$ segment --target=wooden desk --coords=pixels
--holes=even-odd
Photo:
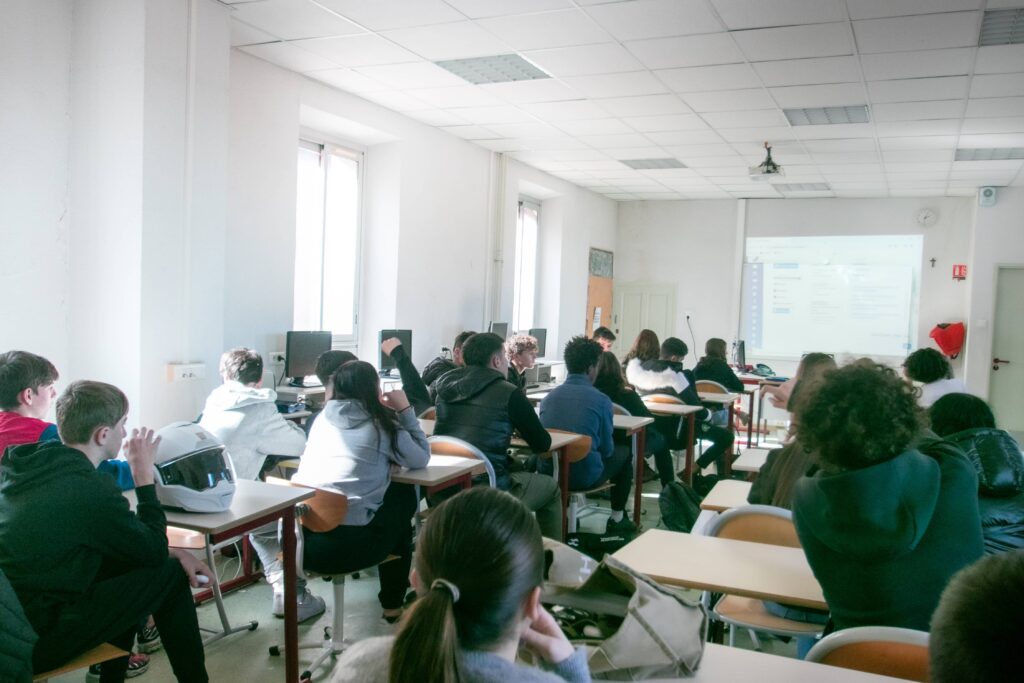
[[[724,479],[717,482],[701,503],[700,509],[716,512],[721,512],[736,507],[748,505],[747,499],[752,485],[751,482],[728,479]]]
[[[714,403],[724,406],[732,403],[739,398],[739,394],[735,393],[698,392],[698,395],[702,402],[707,403]]]
[[[615,553],[615,557],[636,570],[663,584],[737,595],[818,609],[827,609],[822,592],[801,549],[653,529],[647,531]]]
[[[305,488],[277,486],[257,481],[236,481],[236,490],[229,510],[218,513],[194,513],[165,510],[168,525],[193,530],[204,534],[208,544],[212,545],[259,528],[278,519],[282,520],[282,534],[284,583],[286,683],[294,683],[299,678],[296,591],[296,568],[295,504],[313,496],[314,490]],[[125,493],[134,506],[135,498],[133,490]]]
[[[679,417],[680,421],[685,417],[688,424],[687,428],[686,453],[684,468],[684,477],[686,485],[692,485],[694,454],[695,430],[695,414],[700,411],[701,407],[684,404],[662,403],[645,400],[644,402],[649,411],[655,415],[666,415]]]
[[[439,486],[460,479],[465,479],[468,483],[473,476],[486,473],[486,468],[483,463],[473,459],[449,455],[431,455],[429,462],[425,468],[415,469],[402,468],[391,475],[391,480],[395,482],[430,488]]]
[[[732,465],[733,470],[757,474],[765,463],[768,455],[771,449],[761,448],[747,448],[741,452],[740,456],[736,459]]]
[[[631,437],[634,462],[634,499],[633,520],[638,529],[641,529],[642,498],[644,453],[646,446],[646,427],[654,423],[654,418],[641,416],[613,415],[613,426],[615,430],[621,430]]]
[[[787,657],[727,646],[708,642],[700,666],[693,677],[680,679],[651,679],[650,683],[721,683],[726,681],[737,683],[752,681],[759,683],[906,683],[905,680],[810,662]]]

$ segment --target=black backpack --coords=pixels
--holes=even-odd
[[[566,545],[599,561],[603,559],[605,554],[613,553],[630,542],[636,537],[636,533],[597,533],[580,532],[576,533],[569,533],[566,540]]]
[[[662,523],[667,529],[680,532],[690,532],[700,513],[701,496],[695,492],[693,488],[682,483],[673,481],[665,486],[661,492],[659,499],[659,505]]]

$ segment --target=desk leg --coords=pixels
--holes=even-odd
[[[282,511],[282,529],[284,576],[284,600],[286,683],[296,683],[299,677],[296,590],[296,556],[295,513],[294,507],[289,507]]]
[[[724,463],[724,472],[718,474],[720,477],[729,478],[731,474],[731,464],[738,449],[737,440],[737,435],[734,422],[735,412],[735,402],[730,402],[728,412],[728,417],[730,428],[733,432],[734,436],[734,440],[732,444],[725,454]]]
[[[686,476],[685,483],[692,487],[694,471],[695,429],[695,413],[689,413],[687,416],[688,425],[687,429],[688,433],[687,441],[686,458],[684,468]]]
[[[646,427],[643,427],[632,435],[633,450],[634,456],[634,499],[633,520],[638,530],[641,528],[640,520],[642,509],[641,505],[642,499],[644,464],[644,459],[646,435]]]
[[[558,459],[559,486],[561,494],[562,506],[561,504],[562,520],[562,542],[567,541],[568,527],[568,520],[567,511],[570,497],[569,488],[569,463],[563,461],[563,455],[567,454],[565,448],[552,452],[552,457]]]
[[[752,438],[755,417],[754,412],[754,400],[755,390],[751,390],[749,393],[748,416],[747,431],[747,440],[746,445],[748,449],[752,447],[753,443]]]
[[[756,425],[757,429],[756,446],[760,446],[761,424],[761,420],[763,416],[764,392],[764,387],[759,385],[758,392],[757,415]]]

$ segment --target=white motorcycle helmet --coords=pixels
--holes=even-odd
[[[154,461],[156,494],[162,505],[181,509],[191,512],[222,512],[230,507],[235,490],[235,475],[230,457],[225,447],[210,433],[195,423],[174,422],[156,432],[160,439]]]

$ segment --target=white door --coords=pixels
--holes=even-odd
[[[660,341],[675,334],[675,285],[658,283],[648,284],[616,284],[614,294],[613,319],[613,329],[617,337],[613,350],[620,357],[624,356],[632,346],[634,340],[642,329],[650,329],[657,333]]]
[[[1024,432],[1024,304],[1024,268],[1005,267],[999,269],[997,278],[996,307],[993,323],[993,341],[990,376],[990,404],[996,416],[997,426],[1010,431]]]

